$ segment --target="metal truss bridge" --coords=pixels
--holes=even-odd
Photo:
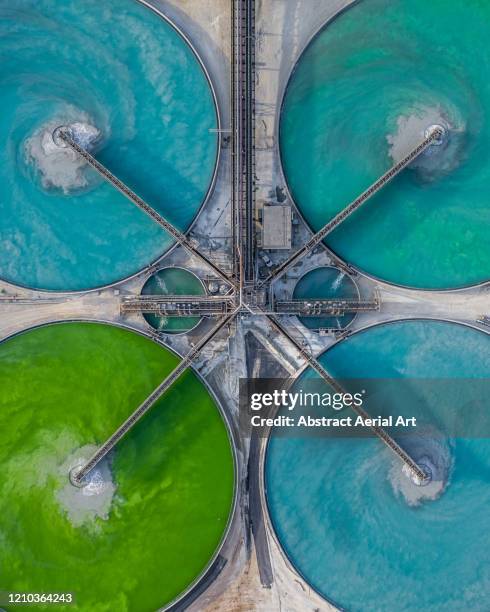
[[[294,339],[277,316],[284,315],[320,316],[362,312],[379,309],[380,305],[378,299],[338,300],[287,300],[267,303],[267,288],[294,263],[311,252],[329,234],[389,183],[443,134],[443,129],[435,125],[417,146],[386,172],[307,241],[305,245],[278,266],[264,280],[257,277],[255,262],[255,170],[254,147],[255,116],[254,112],[255,52],[255,0],[233,0],[232,133],[232,212],[233,272],[231,277],[201,252],[199,247],[141,198],[92,155],[78,144],[68,128],[59,127],[56,136],[81,157],[108,182],[148,215],[203,264],[206,270],[228,284],[231,291],[224,296],[166,296],[158,295],[122,296],[121,301],[121,314],[150,313],[167,316],[199,316],[216,318],[218,322],[192,348],[179,364],[110,437],[99,448],[84,466],[70,476],[74,485],[83,486],[84,479],[118,442],[147,412],[197,358],[204,347],[226,328],[242,313],[265,317],[276,332],[285,338],[291,346],[319,376],[338,392],[344,391],[317,359]],[[414,476],[422,482],[427,478],[425,472],[399,444],[381,427],[373,427],[372,431],[409,469]],[[365,418],[370,418],[363,408],[355,408],[359,415]]]

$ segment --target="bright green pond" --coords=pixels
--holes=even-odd
[[[392,282],[427,288],[446,288],[481,282],[490,278],[490,204],[490,158],[487,151],[490,138],[490,54],[489,35],[490,5],[487,1],[447,0],[361,0],[331,22],[310,44],[298,62],[286,91],[281,119],[280,140],[283,165],[291,193],[310,225],[316,231],[422,140],[426,128],[436,123],[446,126],[450,135],[444,146],[432,148],[326,238],[327,245],[361,269]]]
[[[214,401],[197,377],[188,371],[115,450],[112,471],[117,488],[107,521],[97,517],[75,528],[57,499],[58,490],[66,485],[66,479],[58,470],[72,452],[87,444],[101,443],[178,362],[178,357],[142,336],[121,329],[97,324],[69,323],[41,328],[0,344],[0,425],[2,433],[0,440],[0,590],[53,592],[74,591],[78,604],[68,609],[96,612],[151,612],[178,596],[202,571],[217,548],[225,530],[233,499],[233,458],[227,431]]]

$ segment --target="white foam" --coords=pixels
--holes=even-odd
[[[86,188],[91,184],[86,171],[87,163],[71,149],[59,147],[54,143],[52,135],[54,130],[61,125],[68,125],[71,129],[78,143],[90,151],[100,139],[101,133],[87,114],[80,111],[71,110],[66,116],[54,118],[41,126],[25,141],[25,158],[27,163],[32,165],[40,177],[42,186],[46,189],[60,189],[66,194]]]
[[[435,431],[428,431],[423,434],[413,435],[403,441],[403,446],[418,465],[427,467],[431,474],[431,480],[426,484],[420,484],[415,481],[411,472],[408,468],[395,458],[389,472],[389,480],[395,494],[404,498],[408,505],[417,506],[425,502],[439,498],[448,486],[453,467],[453,460],[450,442]]]
[[[92,445],[87,445],[74,452],[63,464],[58,470],[64,484],[57,492],[57,498],[60,504],[67,514],[73,526],[79,526],[88,522],[93,522],[97,517],[107,521],[116,490],[116,485],[113,480],[110,463],[107,458],[103,459],[91,473],[84,480],[84,487],[76,487],[69,481],[69,474],[74,468],[81,467],[97,448]]]
[[[155,277],[157,284],[161,290],[163,295],[167,295],[169,294],[169,290],[167,288],[165,281],[160,274],[156,274]]]
[[[461,164],[465,129],[465,124],[459,119],[452,118],[439,107],[423,107],[412,111],[398,118],[396,132],[387,136],[387,140],[390,146],[389,153],[394,163],[402,159],[425,138],[427,129],[432,125],[439,125],[447,131],[442,145],[429,147],[426,151],[412,162],[411,167],[417,170],[420,176],[426,181],[433,180],[452,171]]]
[[[335,278],[332,283],[331,287],[333,291],[336,291],[340,286],[345,276],[345,273],[341,271]]]
[[[166,316],[162,315],[158,315],[158,330],[163,330],[168,326],[169,322],[169,318]]]

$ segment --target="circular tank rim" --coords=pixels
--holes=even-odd
[[[212,195],[216,184],[218,171],[221,166],[222,144],[219,134],[222,127],[222,114],[214,83],[204,61],[188,35],[169,17],[159,8],[155,7],[147,0],[131,0],[147,8],[168,24],[180,37],[190,49],[207,81],[212,96],[217,128],[217,145],[213,173],[206,192],[193,218],[188,226],[182,233],[185,237],[193,229]],[[48,293],[54,293],[76,295],[112,288],[136,278],[150,268],[158,264],[180,244],[174,241],[158,257],[134,273],[111,282],[83,289],[47,289],[11,281],[0,275],[0,280],[15,287]]]
[[[289,570],[297,575],[324,601],[342,612],[348,612],[341,605],[320,592],[305,576],[297,567],[283,545],[274,525],[269,509],[269,502],[267,492],[265,468],[266,469],[267,456],[272,428],[268,428],[267,435],[261,449],[258,468],[260,497],[264,519],[267,528]],[[412,318],[405,318],[373,323],[364,326],[355,331],[348,337],[335,340],[332,344],[320,353],[320,356],[326,353],[336,345],[347,340],[354,335],[362,333],[372,328],[404,322],[419,321],[431,321],[442,322],[470,328],[490,336],[490,330],[482,329],[475,324],[470,322],[463,322],[452,319],[439,318],[435,317],[416,317]],[[299,378],[309,366],[306,364],[298,370],[295,380]]]
[[[189,367],[211,396],[223,421],[230,445],[233,463],[233,497],[226,525],[219,542],[212,555],[197,577],[176,597],[158,610],[164,612],[186,597],[199,585],[226,545],[237,510],[239,490],[239,476],[238,443],[233,433],[230,418],[210,385],[191,363]],[[106,325],[127,330],[145,337],[166,349],[181,359],[184,357],[173,348],[158,340],[146,331],[134,328],[126,324],[102,319],[85,319],[80,317],[44,322],[30,326],[12,333],[0,340],[0,345],[19,336],[26,334],[39,328],[73,323],[84,323],[98,325]]]
[[[294,291],[299,283],[302,279],[313,271],[325,268],[329,268],[337,270],[341,273],[343,272],[342,269],[332,264],[328,264],[324,265],[321,265],[308,270],[298,278],[294,286],[292,297],[294,298]],[[349,277],[349,279],[353,284],[357,294],[358,300],[362,299],[361,298],[360,289],[358,284],[355,280],[354,276],[349,275],[347,272],[344,272],[345,275]],[[308,327],[301,321],[301,318],[307,318],[295,315],[297,322],[309,331],[314,333],[319,336],[319,331]],[[355,312],[352,318],[345,327],[338,329],[343,330],[348,329],[355,321],[357,319],[359,312]]]
[[[194,276],[200,283],[203,289],[203,294],[208,295],[209,293],[202,279],[194,272],[180,265],[172,265],[170,264],[158,269],[148,277],[141,289],[140,295],[144,295],[142,292],[147,283],[155,276],[167,269],[175,269],[182,270]],[[184,335],[194,330],[202,323],[206,316],[201,316],[196,324],[187,330],[174,332],[168,332],[154,328],[147,320],[143,312],[141,313],[143,318],[152,331],[155,331],[162,335],[171,337]],[[153,315],[158,317],[160,315]],[[181,318],[185,318],[185,314],[184,316]]]
[[[314,230],[303,214],[291,191],[286,175],[283,163],[283,157],[280,143],[281,129],[281,122],[285,99],[290,83],[306,50],[319,35],[340,16],[364,0],[350,0],[349,4],[341,8],[318,27],[309,37],[298,53],[287,79],[280,85],[278,97],[279,103],[276,112],[276,119],[274,133],[277,149],[279,174],[283,181],[285,190],[297,214],[311,233],[315,234]],[[475,283],[464,284],[454,287],[431,288],[412,285],[407,285],[393,281],[389,281],[379,276],[372,274],[353,264],[336,252],[322,240],[319,245],[325,250],[360,275],[373,281],[383,283],[393,287],[429,292],[455,292],[482,287],[490,282],[490,275],[485,279]]]

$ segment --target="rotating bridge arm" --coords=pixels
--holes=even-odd
[[[260,286],[266,283],[277,279],[292,265],[297,261],[315,248],[324,238],[340,225],[366,202],[390,182],[412,162],[419,156],[435,141],[441,138],[443,134],[442,128],[436,126],[419,145],[418,145],[406,156],[392,167],[352,202],[332,219],[321,229],[309,239],[307,243],[287,259],[268,275],[268,277],[261,281]]]
[[[57,136],[76,153],[82,157],[98,174],[119,191],[130,201],[147,214],[180,244],[207,266],[211,268],[220,278],[228,284],[234,284],[234,282],[216,265],[207,257],[200,252],[183,233],[178,230],[161,215],[112,173],[93,156],[76,142],[69,133],[68,129],[58,128]]]
[[[307,362],[320,376],[325,382],[333,388],[336,393],[346,393],[342,387],[313,356],[309,353],[288,333],[273,315],[267,315],[267,318],[276,331],[288,339],[289,341]],[[389,435],[385,429],[379,426],[370,426],[373,432],[408,468],[412,474],[422,482],[427,479],[427,475],[411,456]],[[370,418],[369,414],[361,407],[354,404],[350,407],[365,420]]]
[[[204,335],[182,360],[178,365],[161,383],[99,448],[88,460],[81,468],[77,468],[70,476],[72,483],[76,486],[83,486],[83,480],[97,465],[152,407],[187,369],[200,353],[205,346],[212,340],[221,329],[232,321],[239,309],[236,310],[220,320],[208,333]]]

